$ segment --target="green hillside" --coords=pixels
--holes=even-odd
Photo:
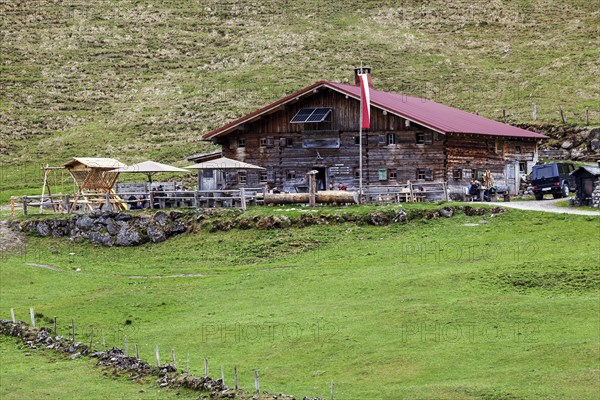
[[[582,123],[587,106],[593,123],[600,121],[598,29],[600,18],[596,3],[585,0],[515,0],[475,2],[461,0],[422,2],[310,0],[306,1],[181,1],[177,0],[83,1],[34,0],[0,2],[1,31],[0,152],[3,191],[39,187],[41,180],[35,169],[42,163],[57,164],[73,156],[114,156],[129,164],[150,158],[168,162],[182,161],[185,156],[206,150],[210,144],[198,140],[201,133],[318,80],[349,81],[353,66],[362,63],[373,67],[375,87],[421,96],[498,119],[505,108],[510,121],[528,121],[531,117],[531,103],[536,102],[540,121],[558,121],[560,106],[565,110],[568,122]]]

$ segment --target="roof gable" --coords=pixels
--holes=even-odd
[[[529,131],[438,103],[426,99],[371,89],[371,106],[378,108],[444,134],[451,133],[463,133],[488,136],[500,136],[531,139],[546,139],[545,135]],[[227,134],[233,131],[243,124],[255,121],[264,115],[270,114],[276,111],[283,105],[297,100],[301,97],[313,95],[315,90],[324,87],[331,89],[360,101],[360,87],[341,83],[320,81],[251,113],[203,135],[203,139],[209,139]]]

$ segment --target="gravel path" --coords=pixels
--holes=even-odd
[[[600,216],[600,211],[581,210],[576,208],[556,206],[556,203],[565,200],[563,199],[554,199],[550,200],[544,200],[536,201],[538,200],[509,202],[496,202],[486,203],[508,208],[513,208],[517,209],[548,212],[564,214],[589,215],[590,216]]]
[[[8,221],[2,220],[4,221],[0,221],[0,252],[5,252],[10,250],[14,248],[21,250],[24,244],[23,239],[21,235],[11,230],[8,225]]]

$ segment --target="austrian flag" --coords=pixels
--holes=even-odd
[[[361,127],[367,129],[365,128],[370,128],[370,96],[368,78],[368,74],[358,74],[360,82],[361,90]]]

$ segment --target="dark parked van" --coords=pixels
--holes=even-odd
[[[567,197],[570,191],[575,191],[575,178],[569,174],[574,171],[574,165],[570,163],[551,163],[533,166],[531,183],[536,200],[541,200],[545,194],[552,194],[554,198]]]

